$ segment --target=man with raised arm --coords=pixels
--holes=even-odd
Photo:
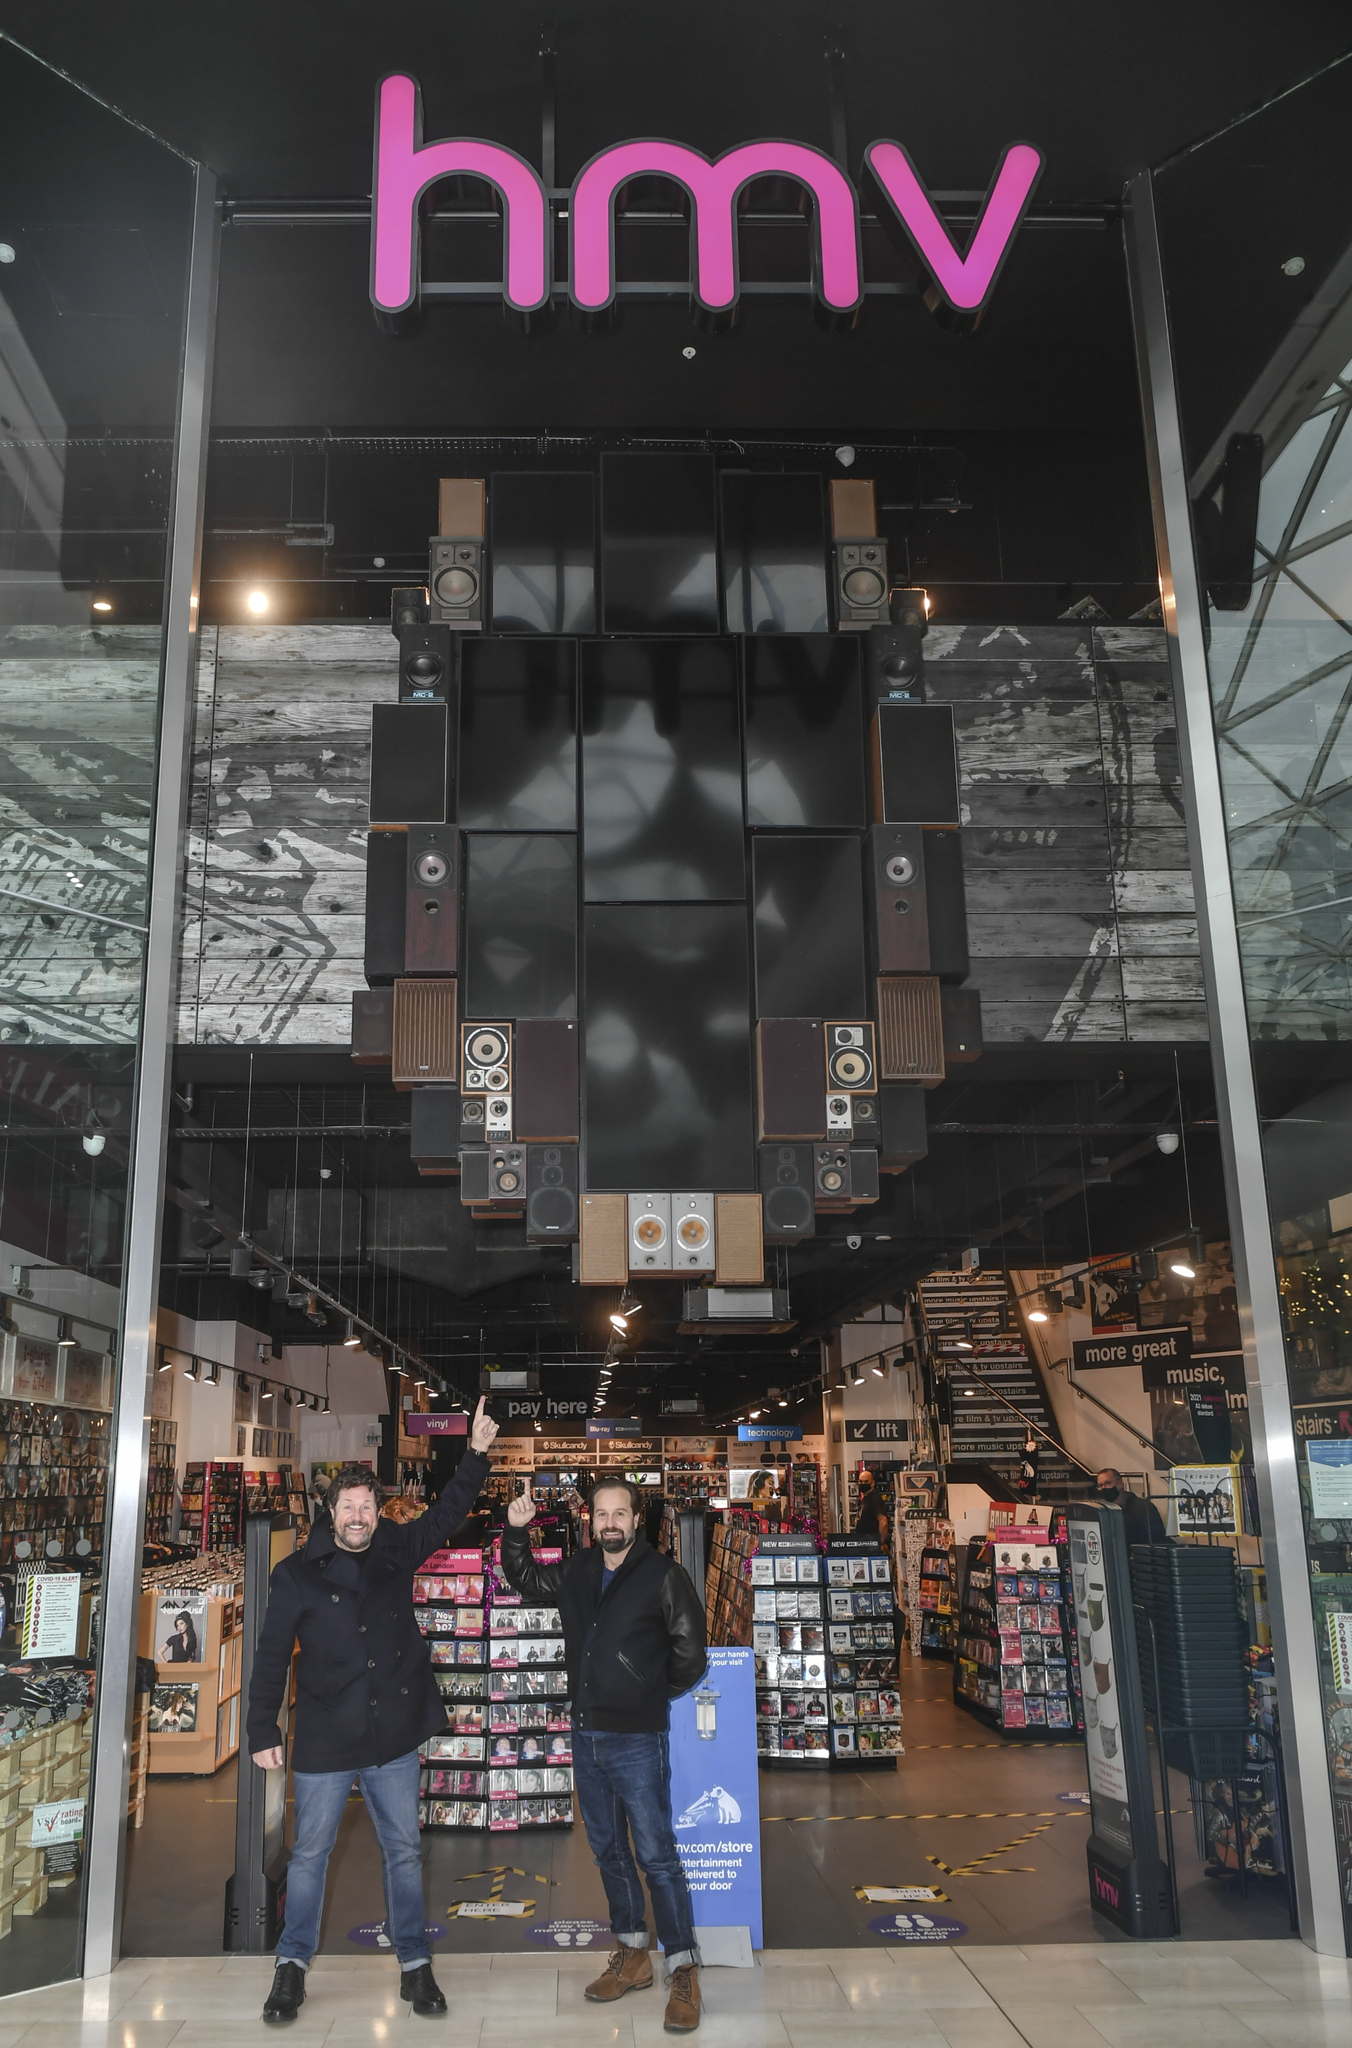
[[[276,1565],[250,1683],[246,1741],[256,1767],[279,1769],[287,1762],[278,1721],[296,1641],[300,1644],[293,1753],[295,1840],[288,1869],[284,1929],[278,1945],[274,1982],[261,2016],[272,2025],[294,2021],[305,1998],[305,1975],[318,1942],[327,1866],[355,1776],[381,1846],[388,1934],[401,1967],[401,1998],[423,2017],[446,2013],[446,2001],[435,1981],[426,1942],[419,1821],[420,1744],[448,1727],[447,1716],[413,1607],[413,1572],[456,1533],[489,1474],[488,1451],[498,1431],[479,1399],[467,1452],[434,1506],[411,1522],[381,1518],[375,1476],[365,1465],[345,1464],[330,1482],[322,1514],[304,1549]]]
[[[535,1510],[529,1491],[510,1502],[502,1544],[502,1569],[512,1585],[533,1603],[557,1605],[561,1612],[572,1706],[574,1767],[578,1802],[590,1846],[602,1875],[618,1947],[584,1996],[595,2002],[612,2002],[629,1991],[652,1987],[653,1975],[638,1866],[644,1871],[666,1960],[668,1995],[663,2027],[671,2034],[695,2030],[701,2017],[691,1898],[671,1825],[669,1702],[698,1683],[707,1668],[705,1608],[683,1568],[650,1546],[639,1530],[639,1488],[619,1476],[598,1478],[590,1497],[592,1544],[564,1564],[542,1565],[533,1558],[526,1530]]]

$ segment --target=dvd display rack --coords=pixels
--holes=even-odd
[[[172,1541],[176,1478],[177,1422],[170,1420],[154,1419],[151,1423],[145,1541],[149,1543],[167,1543]]]
[[[81,1561],[102,1546],[109,1445],[108,1417],[104,1413],[22,1400],[0,1401],[0,1561],[7,1563],[68,1556]]]
[[[922,1655],[947,1659],[953,1657],[955,1636],[953,1558],[948,1548],[927,1547],[921,1553],[918,1590],[919,1641]]]
[[[1060,1558],[1047,1530],[1008,1528],[970,1542],[954,1669],[954,1696],[956,1703],[1005,1733],[1055,1739],[1075,1737],[1077,1718]]]
[[[821,1471],[815,1460],[804,1459],[791,1465],[789,1477],[789,1508],[792,1527],[796,1532],[820,1535],[822,1526],[821,1511]]]
[[[240,1463],[209,1461],[188,1464],[183,1481],[180,1520],[181,1531],[191,1536],[201,1553],[231,1548],[239,1544],[242,1534],[243,1475]]]
[[[814,1537],[804,1534],[761,1535],[758,1540],[751,1530],[734,1529],[726,1533],[756,1544],[750,1559],[751,1629],[755,1682],[759,1762],[768,1767],[828,1767],[831,1760],[831,1728],[828,1696],[824,1576]]]
[[[436,1682],[445,1699],[451,1728],[422,1745],[420,1826],[502,1831],[573,1824],[572,1726],[559,1609],[528,1605],[506,1585],[496,1561],[487,1564],[480,1548],[435,1552],[414,1577],[414,1597],[420,1630],[429,1638]],[[542,1563],[559,1562],[561,1551],[541,1548],[536,1554]]]
[[[707,1568],[705,1596],[708,1637],[711,1644],[745,1646],[752,1641],[752,1588],[748,1562],[759,1540],[751,1530],[720,1524],[714,1527]]]
[[[897,1611],[890,1559],[878,1544],[865,1538],[828,1538],[828,1553],[824,1561],[830,1750],[832,1763],[845,1767],[894,1768],[903,1748],[901,1736],[902,1709],[898,1681]]]

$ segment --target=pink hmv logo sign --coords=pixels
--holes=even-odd
[[[813,287],[824,312],[839,319],[857,312],[864,293],[858,194],[834,160],[809,145],[779,139],[742,144],[713,159],[680,143],[649,138],[612,145],[587,162],[573,185],[568,207],[570,301],[585,314],[602,313],[616,298],[615,211],[617,192],[635,178],[658,175],[682,186],[691,203],[691,297],[702,314],[731,315],[739,298],[737,210],[746,186],[767,176],[793,179],[810,195],[813,217]],[[424,142],[420,90],[414,78],[398,73],[382,79],[377,93],[370,293],[376,312],[390,318],[417,308],[420,298],[419,205],[432,184],[463,175],[487,181],[499,195],[504,223],[503,296],[506,306],[521,315],[540,311],[551,299],[553,234],[549,198],[534,166],[504,146],[465,136]],[[1031,145],[1016,142],[1005,150],[965,247],[959,249],[903,145],[878,139],[864,150],[864,165],[878,199],[908,236],[938,292],[956,312],[973,313],[989,299],[1042,169],[1041,155]]]

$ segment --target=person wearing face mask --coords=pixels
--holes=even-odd
[[[638,1864],[647,1878],[658,1935],[665,1951],[668,1997],[663,2028],[670,2033],[693,2031],[700,2023],[700,1995],[691,1898],[675,1839],[670,1803],[669,1702],[698,1683],[707,1668],[705,1608],[684,1568],[650,1546],[640,1530],[640,1489],[621,1476],[603,1476],[593,1485],[590,1503],[592,1544],[564,1564],[542,1565],[534,1560],[526,1531],[535,1511],[529,1491],[509,1503],[501,1566],[510,1583],[532,1604],[557,1605],[561,1612],[573,1719],[572,1747],[578,1803],[590,1846],[601,1873],[617,1944],[602,1975],[584,1989],[588,2000],[605,2003],[654,1984]]]
[[[1162,1544],[1167,1540],[1164,1525],[1159,1512],[1152,1503],[1126,1488],[1122,1474],[1114,1468],[1104,1468],[1096,1475],[1096,1498],[1121,1509],[1124,1519],[1127,1546]]]
[[[448,2007],[433,1975],[426,1940],[418,1809],[421,1743],[449,1726],[413,1606],[413,1572],[454,1535],[490,1473],[487,1453],[498,1431],[480,1399],[470,1432],[469,1449],[433,1507],[404,1524],[381,1516],[375,1478],[367,1466],[346,1464],[331,1478],[321,1516],[303,1551],[283,1559],[272,1572],[267,1611],[254,1658],[247,1715],[247,1746],[256,1767],[281,1770],[287,1761],[278,1723],[295,1643],[299,1640],[293,1768],[296,1836],[288,1868],[286,1910],[273,1985],[261,2015],[270,2025],[294,2021],[306,1995],[306,1973],[318,1941],[328,1860],[355,1776],[382,1849],[388,1936],[401,1966],[400,1996],[419,2016],[443,2015]]]

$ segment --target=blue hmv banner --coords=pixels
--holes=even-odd
[[[751,1950],[763,1946],[759,1813],[753,1658],[750,1648],[716,1647],[709,1650],[709,1667],[702,1684],[673,1703],[671,1713],[671,1797],[676,1840],[691,1892],[697,1938],[709,1961],[734,1961],[734,1943],[705,1938],[722,1929],[746,1930]]]

